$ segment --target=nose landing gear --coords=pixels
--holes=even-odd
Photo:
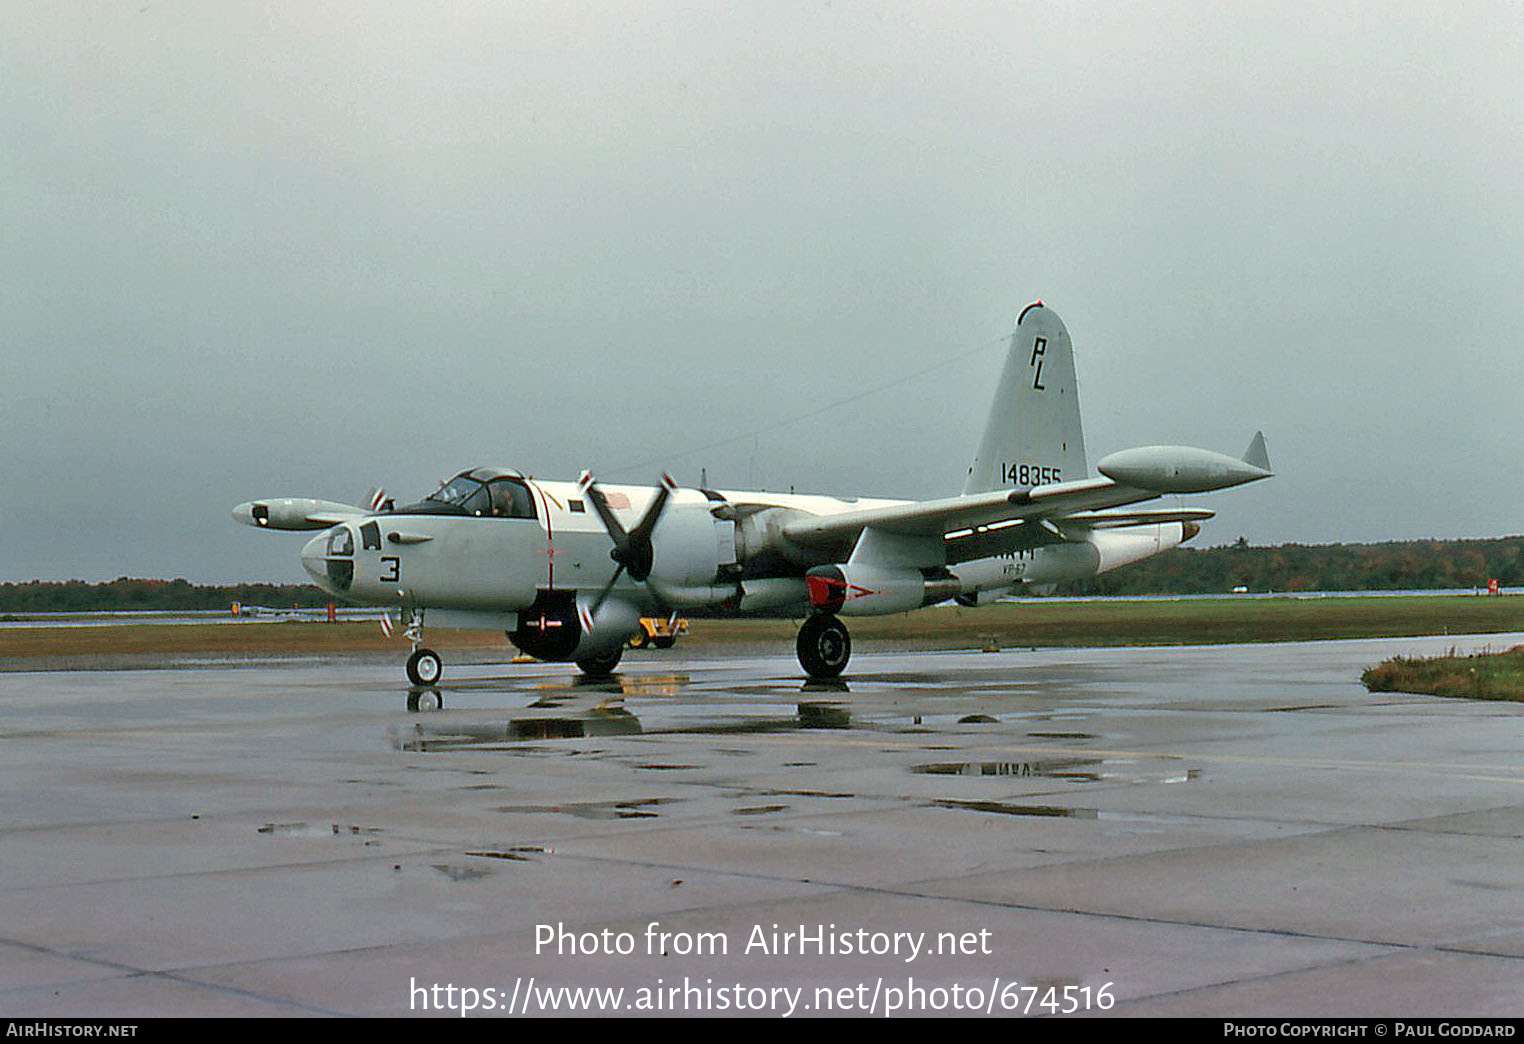
[[[442,673],[442,660],[438,653],[422,646],[423,638],[423,610],[418,609],[407,612],[408,625],[403,635],[411,642],[412,652],[406,664],[406,673],[411,683],[416,686],[432,686],[437,683]]]

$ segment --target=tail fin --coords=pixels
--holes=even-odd
[[[1019,316],[980,447],[968,474],[964,494],[1010,487],[1023,488],[1088,477],[1071,340],[1062,320],[1039,301],[1027,307]]]

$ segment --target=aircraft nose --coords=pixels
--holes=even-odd
[[[329,591],[328,574],[325,558],[327,533],[312,538],[303,548],[301,552],[302,567],[324,591]]]

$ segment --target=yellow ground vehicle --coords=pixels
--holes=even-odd
[[[640,630],[628,640],[629,648],[641,649],[650,646],[660,649],[671,648],[678,636],[688,633],[688,620],[674,615],[670,618],[643,617],[639,620]]]

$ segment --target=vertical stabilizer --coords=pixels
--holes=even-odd
[[[1023,488],[1088,477],[1071,340],[1063,323],[1055,313],[1039,302],[1029,305],[1019,316],[980,447],[969,471],[964,493],[975,493],[1010,487]]]

